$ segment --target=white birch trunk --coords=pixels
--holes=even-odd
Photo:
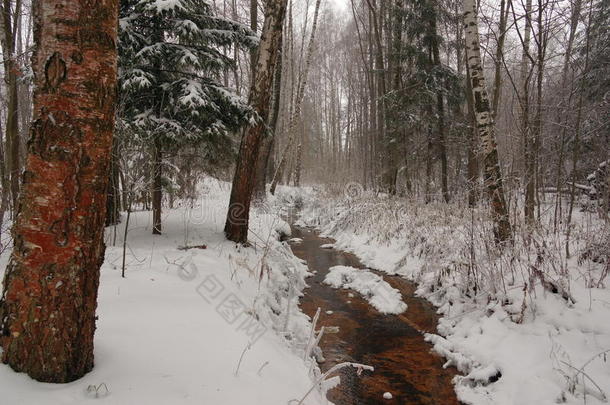
[[[504,242],[510,240],[512,236],[507,207],[503,187],[495,136],[495,125],[485,81],[481,61],[476,0],[463,0],[467,62],[470,72],[471,89],[474,102],[474,109],[477,127],[480,138],[484,168],[484,174],[485,186],[490,200],[492,215],[494,222],[494,232],[497,242]]]

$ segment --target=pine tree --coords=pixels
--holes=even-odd
[[[582,174],[593,171],[599,163],[607,159],[610,140],[610,13],[610,0],[595,0],[592,5],[588,51],[587,50],[587,39],[582,37],[577,64],[582,68],[587,67],[582,73],[584,76],[581,82],[582,89],[585,99],[586,111],[584,124],[585,128],[582,141],[583,164]],[[585,64],[588,54],[588,63]]]
[[[389,129],[396,134],[403,128],[427,133],[426,174],[426,186],[425,197],[428,201],[433,191],[428,188],[433,184],[432,173],[434,162],[439,158],[441,165],[441,186],[444,199],[449,202],[448,181],[447,138],[448,129],[458,120],[448,120],[445,105],[453,106],[461,102],[464,94],[459,75],[450,67],[442,63],[440,56],[440,50],[444,44],[443,39],[438,33],[438,25],[449,17],[447,12],[437,0],[417,0],[396,11],[404,14],[405,22],[404,26],[405,42],[400,48],[400,52],[397,56],[398,64],[406,65],[406,71],[402,79],[406,83],[402,88],[398,88],[389,94]]]
[[[593,2],[593,9],[591,13],[589,47],[589,68],[585,75],[585,83],[587,99],[600,101],[609,95],[610,87],[610,0],[597,0]],[[584,60],[584,55],[586,51],[586,39],[582,39],[579,51],[579,61],[581,65]]]
[[[121,116],[125,128],[148,143],[153,151],[153,233],[161,234],[161,204],[163,183],[163,154],[187,146],[197,146],[204,158],[219,161],[229,161],[235,149],[235,140],[232,134],[246,123],[253,123],[256,115],[248,103],[218,81],[221,73],[234,67],[235,61],[220,50],[231,47],[250,48],[256,46],[258,42],[255,34],[247,26],[216,16],[209,2],[193,0],[126,0],[121,4],[120,21],[120,91],[124,102]]]

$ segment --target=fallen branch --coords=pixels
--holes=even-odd
[[[202,250],[207,249],[207,245],[201,244],[203,245],[197,245],[190,246],[188,245],[184,246],[180,246],[179,245],[178,250],[185,250],[196,249],[200,249]]]

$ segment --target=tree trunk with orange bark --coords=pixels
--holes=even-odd
[[[24,372],[38,381],[60,383],[77,380],[93,368],[93,346],[100,267],[104,258],[103,235],[115,108],[117,61],[116,45],[118,0],[37,0],[33,5],[35,51],[32,57],[32,65],[35,76],[34,113],[17,218],[13,229],[14,249],[6,272],[0,314],[0,337],[3,349],[2,361],[17,371]]]
[[[259,150],[268,125],[264,119],[259,119],[256,125],[246,129],[242,138],[233,182],[229,207],[224,231],[229,240],[240,243],[246,243],[248,234],[249,211],[256,178],[256,163],[259,156]],[[279,52],[281,34],[287,6],[287,0],[271,0],[266,2],[265,11],[265,19],[257,57],[257,64],[250,91],[250,103],[256,110],[260,118],[268,117],[270,106],[271,90],[275,66]]]

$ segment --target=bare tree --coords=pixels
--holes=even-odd
[[[301,114],[302,103],[306,86],[308,74],[310,69],[314,51],[315,41],[315,37],[321,0],[316,0],[312,30],[308,46],[306,59],[304,68],[299,78],[293,112],[290,118],[288,129],[289,138],[283,152],[271,185],[270,193],[274,194],[278,183],[282,176],[286,166],[288,157],[294,141],[295,135]]]
[[[230,201],[225,228],[225,234],[229,240],[239,243],[247,243],[249,215],[250,206],[256,178],[255,169],[261,143],[267,129],[266,118],[269,114],[271,93],[275,65],[277,61],[281,35],[287,7],[287,0],[268,0],[265,9],[265,18],[257,58],[257,66],[251,86],[249,98],[249,103],[254,106],[259,115],[259,120],[256,125],[246,129],[242,138],[232,188]]]
[[[16,214],[21,172],[20,151],[19,114],[20,110],[19,105],[19,95],[18,80],[20,71],[16,53],[18,29],[21,10],[21,0],[17,0],[13,9],[10,0],[3,0],[0,10],[1,16],[0,42],[2,46],[4,57],[5,80],[7,85],[8,98],[6,132],[6,143],[7,147],[5,152],[6,170],[5,176],[9,177],[11,194],[13,206],[13,214]]]

